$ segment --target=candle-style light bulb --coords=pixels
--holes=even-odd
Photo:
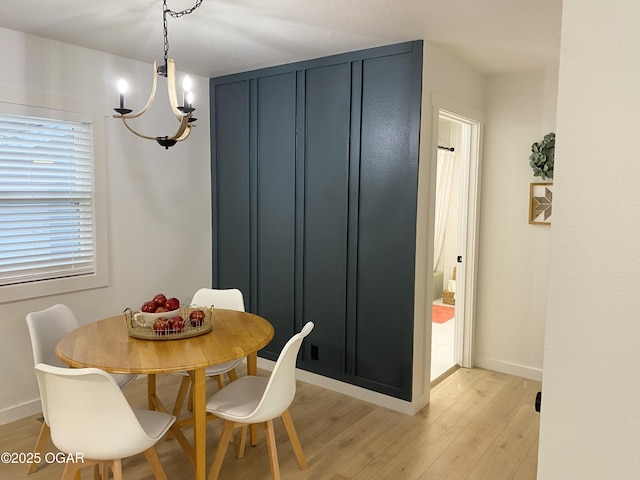
[[[120,95],[120,109],[124,109],[124,94],[127,92],[128,86],[127,82],[122,78],[119,79],[117,86],[118,84],[118,88]]]
[[[190,91],[186,93],[186,97],[187,107],[191,108],[193,103],[194,97],[193,93]]]
[[[192,82],[191,78],[187,75],[186,74],[183,80],[183,89],[186,93],[187,92],[191,91],[192,83]]]
[[[191,92],[192,82],[191,78],[187,75],[183,78],[183,106],[187,106],[187,97],[190,92]]]
[[[127,92],[128,86],[127,82],[123,79],[125,78],[120,78],[118,82],[118,89],[121,94],[123,94]]]

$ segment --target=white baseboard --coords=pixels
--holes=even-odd
[[[488,358],[477,358],[474,362],[475,366],[486,369],[498,372],[516,376],[536,381],[542,381],[543,371],[539,369],[497,360]]]
[[[4,425],[12,422],[42,412],[41,407],[40,398],[35,399],[35,400],[15,406],[10,407],[0,411],[0,425]]]
[[[425,401],[409,402],[343,382],[299,369],[296,369],[296,379],[324,388],[408,415],[415,415],[424,405]],[[542,381],[542,370],[515,364],[484,358],[479,358],[474,362],[477,367],[517,376],[537,381]],[[0,411],[0,426],[41,412],[40,399],[35,400]],[[258,357],[258,368],[269,371],[273,370],[275,362]]]
[[[408,415],[413,415],[419,411],[412,403],[353,385],[300,369],[296,369],[296,378],[301,381],[352,397]],[[258,357],[258,367],[272,372],[275,362]]]

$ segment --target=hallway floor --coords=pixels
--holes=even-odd
[[[454,338],[454,332],[455,318],[453,318],[441,324],[436,323],[432,323],[432,348],[431,371],[430,381],[432,382],[448,370],[455,365],[453,352]],[[439,305],[444,305],[440,299],[432,303]]]

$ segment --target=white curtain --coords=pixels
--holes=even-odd
[[[455,152],[438,148],[437,163],[436,192],[434,242],[434,258],[433,263],[435,271],[442,252],[451,194],[451,189],[453,178]]]

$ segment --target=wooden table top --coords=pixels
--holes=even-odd
[[[214,309],[212,316],[212,331],[196,337],[171,340],[149,340],[137,339],[129,336],[124,314],[87,324],[64,336],[56,346],[56,356],[73,368],[94,367],[113,373],[155,374],[198,369],[242,358],[265,347],[274,336],[273,326],[266,320],[254,314],[232,310]]]

